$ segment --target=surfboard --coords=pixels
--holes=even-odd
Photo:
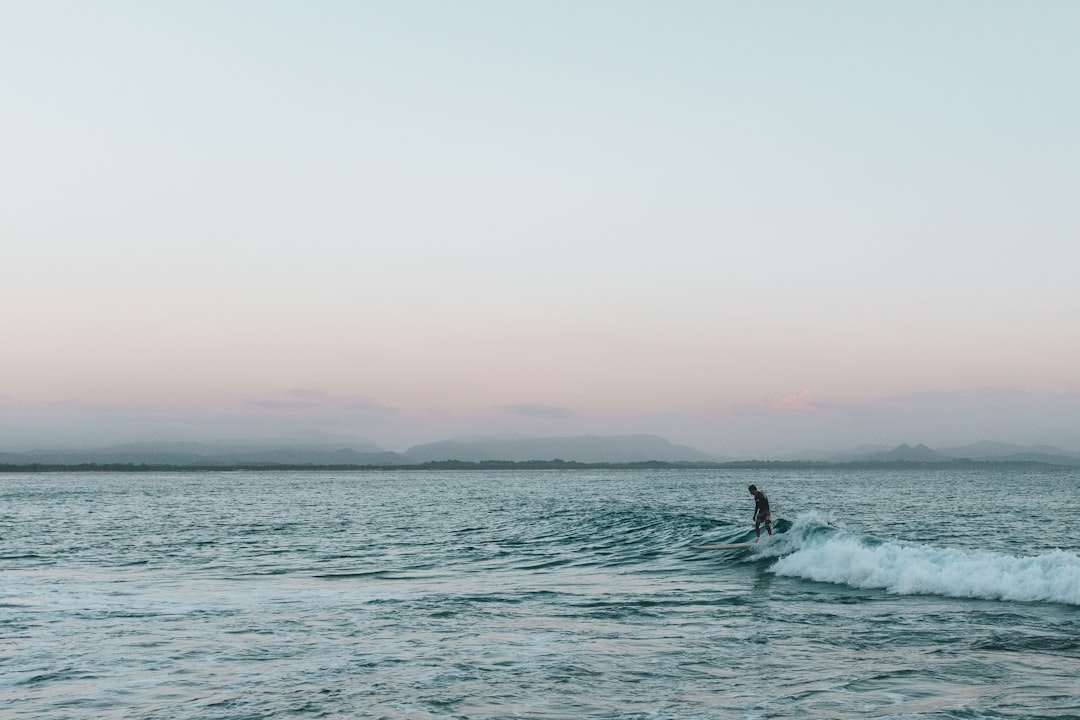
[[[698,550],[725,550],[744,549],[752,547],[755,543],[740,543],[721,545],[710,545],[692,546]]]

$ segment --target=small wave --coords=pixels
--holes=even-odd
[[[766,551],[770,557],[780,557],[770,569],[774,574],[867,589],[884,589],[891,593],[907,595],[938,595],[951,597],[1030,602],[1052,602],[1080,606],[1080,555],[1058,550],[1030,557],[1023,557],[983,551],[943,548],[920,544],[878,540],[832,527],[814,513],[798,518],[790,532],[784,534]]]
[[[379,579],[393,579],[396,575],[395,571],[385,570],[372,570],[368,571],[335,572],[316,574],[312,577],[322,580],[332,580]]]
[[[985,650],[1024,653],[1029,652],[1036,652],[1046,654],[1059,654],[1069,656],[1075,655],[1080,648],[1080,640],[1072,637],[1060,636],[1051,634],[1019,631],[1002,631],[985,638],[980,638],[973,642],[972,647],[979,650]]]
[[[726,524],[704,515],[635,504],[622,507],[603,506],[572,509],[558,512],[538,514],[534,521],[513,536],[496,540],[498,547],[509,550],[503,559],[508,562],[517,562],[517,569],[541,571],[572,567],[580,569],[624,566],[641,570],[670,557],[672,549],[687,548],[696,543],[713,542],[718,532],[731,531]]]

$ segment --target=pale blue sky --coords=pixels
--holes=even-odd
[[[321,431],[357,435],[392,448],[470,431],[539,434],[651,432],[716,452],[755,453],[800,446],[1003,439],[1080,446],[1080,218],[1080,4],[1072,2],[42,2],[0,2],[2,209],[0,430],[12,443],[45,441]]]

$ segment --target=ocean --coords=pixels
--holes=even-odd
[[[77,473],[0,474],[0,716],[9,720],[331,718],[441,719],[974,718],[1080,718],[1080,470],[989,465],[970,469],[818,469]],[[747,551],[701,551],[693,546],[753,540],[751,482],[771,499],[776,534]]]

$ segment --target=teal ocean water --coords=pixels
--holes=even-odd
[[[1076,718],[1080,710],[1080,471],[988,466],[971,470],[288,472],[0,475],[0,717],[30,719],[473,718]],[[751,481],[770,495],[778,534],[747,551],[700,551],[693,546],[747,541],[753,538]]]

